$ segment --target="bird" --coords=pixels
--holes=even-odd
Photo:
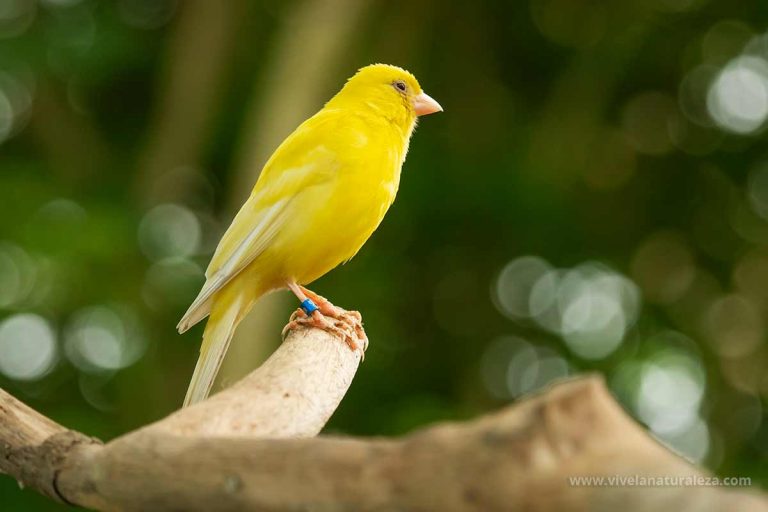
[[[359,313],[342,309],[305,287],[355,255],[378,227],[395,198],[411,137],[419,117],[444,110],[439,103],[424,92],[414,75],[398,66],[374,64],[359,69],[318,112],[298,126],[278,147],[264,165],[251,193],[220,240],[205,273],[205,283],[176,328],[181,334],[207,317],[200,353],[184,402],[185,407],[204,400],[209,394],[237,325],[260,297],[272,291],[288,288],[301,303],[283,333],[296,327],[311,326],[339,334],[353,351],[367,344]]]

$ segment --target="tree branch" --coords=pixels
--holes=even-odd
[[[17,479],[20,485],[28,487],[55,499],[64,500],[56,488],[56,475],[78,445],[96,445],[100,442],[77,432],[65,428],[33,410],[4,391],[0,389],[0,471]]]
[[[233,387],[197,405],[104,445],[52,422],[0,391],[0,469],[41,492],[81,506],[111,510],[406,511],[618,510],[768,511],[767,499],[760,494],[715,487],[609,487],[572,485],[569,476],[621,476],[702,477],[706,474],[661,446],[621,410],[599,377],[592,376],[564,382],[497,413],[461,424],[441,424],[398,439],[357,439],[337,437],[298,439],[316,434],[342,399],[359,364],[359,356],[341,341],[317,329],[291,333],[282,347],[260,368]]]
[[[346,344],[324,331],[313,329],[292,331],[274,354],[260,367],[233,386],[196,405],[179,411],[147,428],[153,431],[185,436],[243,436],[271,438],[313,437],[319,433],[340,403],[351,383],[360,361],[360,351],[352,351]]]

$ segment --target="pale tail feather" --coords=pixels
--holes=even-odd
[[[199,357],[184,401],[184,407],[194,404],[203,400],[209,395],[215,378],[221,365],[237,325],[241,317],[241,301],[239,298],[232,301],[222,313],[215,311],[209,320],[205,330]]]
[[[181,335],[202,320],[210,313],[212,298],[207,296],[207,300],[198,302],[197,300],[191,305],[180,321],[177,326],[177,330]]]

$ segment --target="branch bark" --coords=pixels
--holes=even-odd
[[[196,405],[179,411],[148,427],[150,431],[186,436],[239,436],[269,438],[290,438],[313,437],[319,433],[340,403],[351,383],[360,361],[360,352],[350,350],[347,345],[324,331],[312,329],[291,332],[281,346],[264,364],[233,386]]]
[[[598,376],[589,376],[567,381],[494,414],[465,423],[437,425],[398,439],[358,439],[338,437],[305,438],[317,433],[343,397],[359,364],[359,356],[342,342],[319,330],[294,332],[263,366],[235,386],[193,407],[103,445],[44,418],[4,392],[0,392],[0,469],[44,494],[74,504],[103,510],[414,511],[478,511],[633,510],[768,511],[767,499],[762,494],[716,487],[593,487],[572,485],[568,477],[625,475],[703,477],[705,473],[662,447],[622,411]]]

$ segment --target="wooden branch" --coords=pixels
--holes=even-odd
[[[0,389],[0,472],[16,478],[21,487],[29,487],[43,494],[56,499],[63,499],[56,488],[57,473],[68,460],[78,445],[99,445],[99,441],[67,429],[36,412],[4,391]]]
[[[103,510],[412,511],[498,511],[615,510],[768,511],[768,500],[761,494],[718,487],[680,487],[576,486],[568,477],[615,476],[704,477],[705,473],[663,448],[621,410],[599,377],[591,376],[564,382],[504,410],[470,422],[438,425],[395,440],[330,437],[299,439],[316,433],[342,398],[360,361],[343,342],[317,330],[293,333],[270,360],[240,383],[200,404],[103,445],[49,421],[6,394],[0,393],[0,469],[39,491],[74,504]]]
[[[153,431],[186,436],[244,436],[270,438],[312,437],[318,434],[338,406],[350,385],[360,361],[360,352],[350,350],[348,346],[328,333],[317,329],[303,330],[291,332],[275,353],[259,368],[231,387],[194,406],[181,410],[146,428]]]
[[[345,395],[360,362],[360,354],[349,349],[347,345],[324,331],[313,329],[292,331],[274,354],[259,368],[230,388],[194,406],[181,410],[158,422],[127,435],[124,439],[164,436],[250,436],[276,438],[307,437],[317,435]],[[67,429],[44,417],[0,389],[0,471],[14,477],[23,485],[60,500],[94,506],[90,499],[82,502],[76,497],[58,494],[56,478],[65,466],[75,461],[80,464],[84,458],[104,449],[99,441]],[[121,439],[111,442],[108,446],[123,446]]]

